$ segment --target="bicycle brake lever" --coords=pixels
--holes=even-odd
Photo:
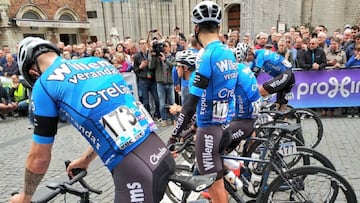
[[[74,176],[75,176],[80,173],[80,172],[84,170],[85,169],[78,168],[73,169],[71,170]],[[65,163],[66,169],[67,169],[71,162],[70,160],[66,160]],[[69,180],[72,180],[73,176],[72,178],[68,173]]]

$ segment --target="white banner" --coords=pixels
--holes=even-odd
[[[124,72],[120,74],[124,77],[124,78],[128,85],[134,96],[137,101],[139,100],[138,88],[137,85],[136,74],[133,72]]]

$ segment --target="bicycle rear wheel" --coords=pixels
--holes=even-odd
[[[352,187],[346,179],[336,172],[330,169],[316,166],[304,166],[306,167],[295,168],[281,174],[275,179],[271,183],[261,197],[261,202],[266,202],[270,203],[275,202],[321,202],[340,203],[338,202],[356,203],[357,201],[355,193]]]
[[[199,192],[189,191],[183,191],[180,184],[170,181],[169,180],[167,187],[165,191],[166,196],[173,202],[176,203],[182,202],[182,199],[186,200],[185,201],[185,202],[199,199],[200,195],[200,193]],[[187,165],[176,165],[175,168],[175,173],[179,175],[186,176],[193,176],[193,168]]]

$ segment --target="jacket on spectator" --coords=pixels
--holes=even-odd
[[[16,74],[16,75],[20,75],[20,74],[17,62],[13,61],[12,62],[11,64],[5,63],[3,67],[3,72],[5,76],[10,76]]]
[[[160,61],[159,57],[153,56],[150,57],[150,66],[149,64],[150,69],[155,69],[155,78],[157,83],[169,84],[173,84],[172,75],[172,70],[173,68],[176,64],[176,59],[172,55],[168,55],[167,57],[166,55],[166,60],[164,62]]]
[[[349,60],[347,62],[345,66],[347,68],[360,68],[360,59],[356,59],[354,54],[353,56],[351,56]]]
[[[12,101],[17,102],[18,102],[28,99],[28,97],[27,90],[22,83],[19,83],[18,87],[17,88],[13,87],[10,89],[9,94],[9,95],[12,99]]]
[[[329,49],[330,50],[326,53],[326,57],[327,61],[330,61],[335,60],[339,63],[343,65],[347,62],[347,60],[345,52],[343,50],[339,49],[338,50],[334,52]],[[328,66],[332,66],[332,65],[327,63]]]
[[[142,70],[140,67],[140,63],[141,64],[143,60],[147,60],[149,59],[148,55],[150,54],[148,53],[143,53],[140,51],[134,55],[134,71],[139,78],[144,79],[155,80],[155,69],[150,70],[148,65],[146,68],[145,66]]]
[[[312,69],[312,65],[315,63],[319,64],[319,69],[324,69],[327,63],[326,56],[324,51],[318,48],[317,48],[313,50],[311,50],[309,49],[303,53],[302,52],[300,59],[299,57],[299,62],[300,68],[307,70],[308,70]]]
[[[348,60],[349,60],[354,53],[355,42],[353,42],[347,46],[345,50],[346,56]]]

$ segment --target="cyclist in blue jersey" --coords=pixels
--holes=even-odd
[[[195,153],[198,167],[200,174],[207,174],[213,172],[217,172],[218,176],[216,181],[209,189],[210,194],[213,202],[228,202],[227,195],[222,177],[224,173],[223,165],[221,159],[223,135],[223,124],[227,124],[231,119],[231,112],[234,112],[234,90],[238,70],[235,57],[232,51],[221,43],[218,36],[219,32],[219,24],[221,21],[221,9],[217,4],[211,1],[202,1],[192,10],[192,21],[195,25],[195,37],[204,48],[204,53],[199,53],[196,66],[194,79],[190,81],[190,93],[185,102],[180,113],[168,144],[172,143],[176,141],[182,129],[186,126],[196,110],[196,122],[198,127],[196,133]]]
[[[286,95],[288,94],[295,83],[295,78],[293,73],[291,69],[292,68],[292,64],[282,56],[270,50],[262,49],[258,50],[255,50],[254,56],[255,56],[254,62],[252,65],[252,69],[255,73],[259,73],[261,70],[269,74],[273,78],[263,84],[259,86],[261,96],[266,96],[270,94],[277,93],[276,106],[278,110],[285,110],[288,102]]]
[[[32,95],[35,120],[35,129],[32,137],[33,141],[26,162],[24,192],[11,198],[9,202],[29,202],[38,185],[48,168],[51,158],[51,151],[57,129],[57,125],[59,118],[59,112],[64,114],[67,119],[84,137],[92,147],[78,159],[74,160],[67,169],[70,176],[72,168],[87,168],[92,160],[98,155],[112,174],[115,186],[115,202],[158,202],[162,199],[169,177],[174,171],[175,163],[166,146],[154,132],[156,127],[151,117],[142,104],[135,100],[123,77],[119,73],[109,62],[99,58],[91,57],[74,60],[63,60],[58,49],[48,41],[38,38],[28,37],[20,42],[18,54],[19,68],[24,78],[33,88]]]
[[[242,140],[252,135],[254,129],[254,125],[260,109],[261,103],[261,98],[258,87],[256,78],[254,74],[248,66],[243,63],[247,57],[249,46],[245,43],[240,43],[235,47],[235,52],[238,63],[238,74],[237,81],[235,89],[235,113],[234,117],[229,126],[231,130],[232,134],[231,140],[232,140],[231,144],[227,147],[227,151],[229,152],[236,148],[240,142]]]
[[[183,105],[184,103],[186,98],[188,97],[189,93],[189,82],[190,78],[193,74],[195,69],[195,63],[197,54],[198,53],[191,50],[186,50],[178,52],[177,51],[176,57],[177,67],[176,65],[177,74],[181,79],[181,101]]]

